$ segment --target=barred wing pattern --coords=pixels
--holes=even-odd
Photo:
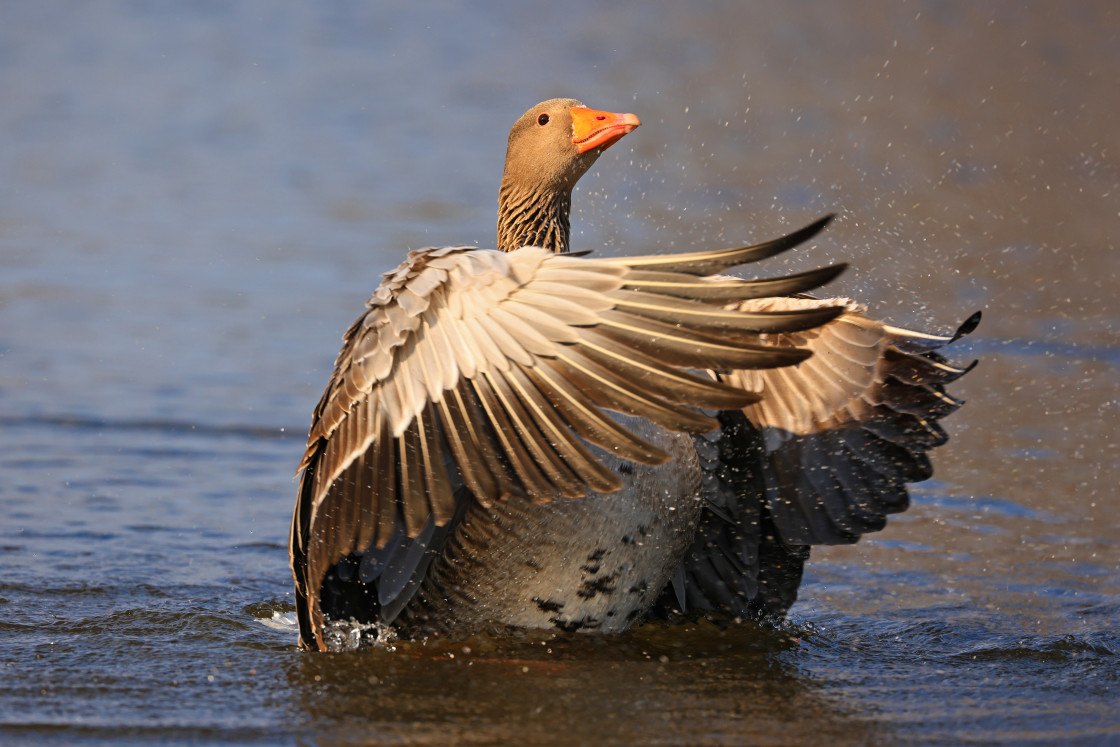
[[[810,330],[761,336],[758,342],[811,351],[813,356],[797,367],[755,371],[740,370],[719,376],[719,380],[760,394],[760,399],[736,413],[721,413],[723,427],[718,434],[694,437],[707,475],[709,503],[692,549],[677,575],[677,602],[691,608],[719,609],[741,615],[783,615],[795,598],[809,545],[853,543],[863,534],[884,528],[887,515],[906,510],[909,500],[906,483],[927,479],[933,472],[926,452],[948,440],[938,421],[963,404],[944,389],[972,368],[952,365],[936,351],[976,328],[981,314],[972,315],[953,335],[939,336],[897,328],[869,318],[861,306],[849,300],[794,297],[744,301],[732,307],[753,312],[806,310],[841,306],[846,310],[831,322]]]
[[[718,421],[701,410],[741,409],[759,400],[751,391],[689,370],[748,371],[800,363],[810,352],[759,340],[759,335],[793,334],[831,321],[843,309],[822,305],[801,309],[727,309],[727,301],[806,291],[835,277],[843,267],[827,268],[783,279],[752,281],[710,276],[737,265],[775,255],[812,237],[828,223],[828,217],[781,239],[749,247],[689,254],[593,260],[528,246],[509,253],[460,247],[418,250],[387,275],[347,335],[330,384],[314,413],[289,540],[302,630],[322,636],[318,588],[328,569],[349,554],[386,546],[400,530],[416,538],[430,522],[442,527],[454,516],[460,485],[484,505],[516,494],[540,501],[619,489],[619,477],[601,465],[587,443],[650,465],[664,462],[668,455],[619,426],[604,409],[641,416],[671,430],[701,434],[719,427]]]

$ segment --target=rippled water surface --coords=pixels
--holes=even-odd
[[[1120,328],[1117,239],[1120,234],[1120,12],[1111,4],[863,3],[842,12],[825,2],[644,4],[375,4],[371,3],[5,3],[0,31],[0,739],[3,743],[649,742],[654,743],[1115,743],[1120,740],[1120,520],[1117,513]],[[936,478],[915,487],[913,508],[859,546],[816,550],[788,630],[648,627],[616,639],[531,634],[516,640],[415,644],[336,656],[296,652],[285,541],[303,435],[344,331],[383,272],[409,248],[446,242],[492,244],[497,185],[509,124],[536,100],[569,94],[595,107],[639,113],[645,125],[602,158],[575,195],[574,242],[609,253],[666,250],[767,238],[828,211],[841,215],[815,248],[787,261],[794,270],[845,259],[854,267],[835,287],[897,323],[946,329],[981,307],[986,321],[958,354],[983,361],[958,387],[968,405],[947,422],[954,440],[935,455]]]

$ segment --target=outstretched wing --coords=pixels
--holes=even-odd
[[[638,415],[675,431],[702,433],[718,427],[718,421],[700,411],[745,407],[758,398],[743,388],[692,373],[688,369],[747,370],[789,365],[807,359],[809,351],[758,342],[759,334],[790,334],[827,322],[843,309],[824,306],[786,311],[724,309],[728,299],[752,298],[764,292],[743,279],[706,277],[736,265],[776,254],[817,234],[827,218],[787,237],[755,246],[694,254],[590,260],[527,247],[509,253],[454,247],[417,251],[390,273],[368,303],[368,310],[347,332],[331,383],[314,413],[292,527],[290,549],[305,645],[313,645],[320,634],[319,586],[329,568],[348,555],[386,547],[398,532],[417,538],[429,523],[442,527],[455,513],[460,484],[483,504],[518,493],[543,502],[557,495],[579,498],[588,488],[605,493],[620,488],[619,477],[601,465],[585,441],[637,462],[660,463],[668,456],[618,425],[604,410]],[[806,290],[836,276],[835,267],[786,280],[793,292]]]
[[[805,310],[841,306],[846,310],[831,322],[809,330],[760,337],[759,342],[808,350],[814,355],[796,367],[754,371],[741,370],[719,376],[721,380],[760,394],[762,398],[736,413],[721,413],[725,425],[719,433],[695,437],[710,488],[705,491],[710,498],[693,546],[677,574],[676,602],[690,608],[720,609],[738,615],[783,615],[794,600],[809,545],[853,543],[863,534],[882,529],[889,514],[906,510],[909,500],[906,483],[927,479],[933,472],[926,452],[948,440],[938,421],[961,406],[944,388],[972,368],[952,365],[935,351],[972,331],[979,322],[979,313],[968,319],[952,336],[938,336],[896,328],[867,317],[862,307],[848,300],[790,297],[743,301],[733,307],[753,312]],[[673,598],[666,597],[662,606],[672,606]]]

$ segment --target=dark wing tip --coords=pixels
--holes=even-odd
[[[821,232],[833,219],[836,215],[830,213],[802,228],[778,238],[749,247],[743,248],[753,250],[755,256],[750,257],[748,261],[753,261],[774,256],[799,245],[811,239]]]
[[[781,367],[789,365],[796,365],[811,357],[814,353],[810,350],[805,348],[776,348],[777,351],[781,351],[782,357],[784,361],[776,364],[775,367]]]
[[[822,307],[783,312],[768,312],[772,315],[784,317],[788,320],[776,330],[784,333],[799,332],[808,330],[823,326],[834,320],[848,310],[844,305]]]
[[[836,213],[829,213],[801,229],[789,235],[785,238],[792,241],[796,244],[801,243],[810,239],[822,231],[827,227],[836,216]]]
[[[835,280],[849,268],[849,263],[845,262],[841,262],[834,265],[820,268],[814,271],[813,279],[816,283],[815,288],[825,285]]]
[[[973,332],[978,326],[982,317],[982,311],[976,311],[958,327],[950,342],[953,342]]]
[[[820,326],[832,321],[843,314],[848,310],[846,306],[841,305],[837,305],[814,310],[812,314],[807,315],[814,322],[813,326]]]

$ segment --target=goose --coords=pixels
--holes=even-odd
[[[366,627],[390,628],[400,636],[462,636],[529,628],[617,634],[646,619],[698,613],[776,621],[793,605],[811,545],[852,543],[909,505],[906,484],[932,475],[927,452],[948,439],[937,421],[962,405],[945,387],[968,371],[936,352],[977,326],[977,313],[949,336],[915,332],[876,321],[851,299],[818,299],[806,294],[842,273],[842,264],[782,277],[744,279],[724,273],[804,244],[826,227],[831,215],[779,239],[731,249],[613,258],[569,251],[572,188],[603,152],[642,123],[635,115],[592,110],[575,99],[550,99],[529,109],[512,125],[499,195],[496,249],[450,246],[410,251],[400,266],[384,274],[361,316],[347,330],[328,385],[313,413],[291,525],[289,551],[302,649],[345,649]]]

